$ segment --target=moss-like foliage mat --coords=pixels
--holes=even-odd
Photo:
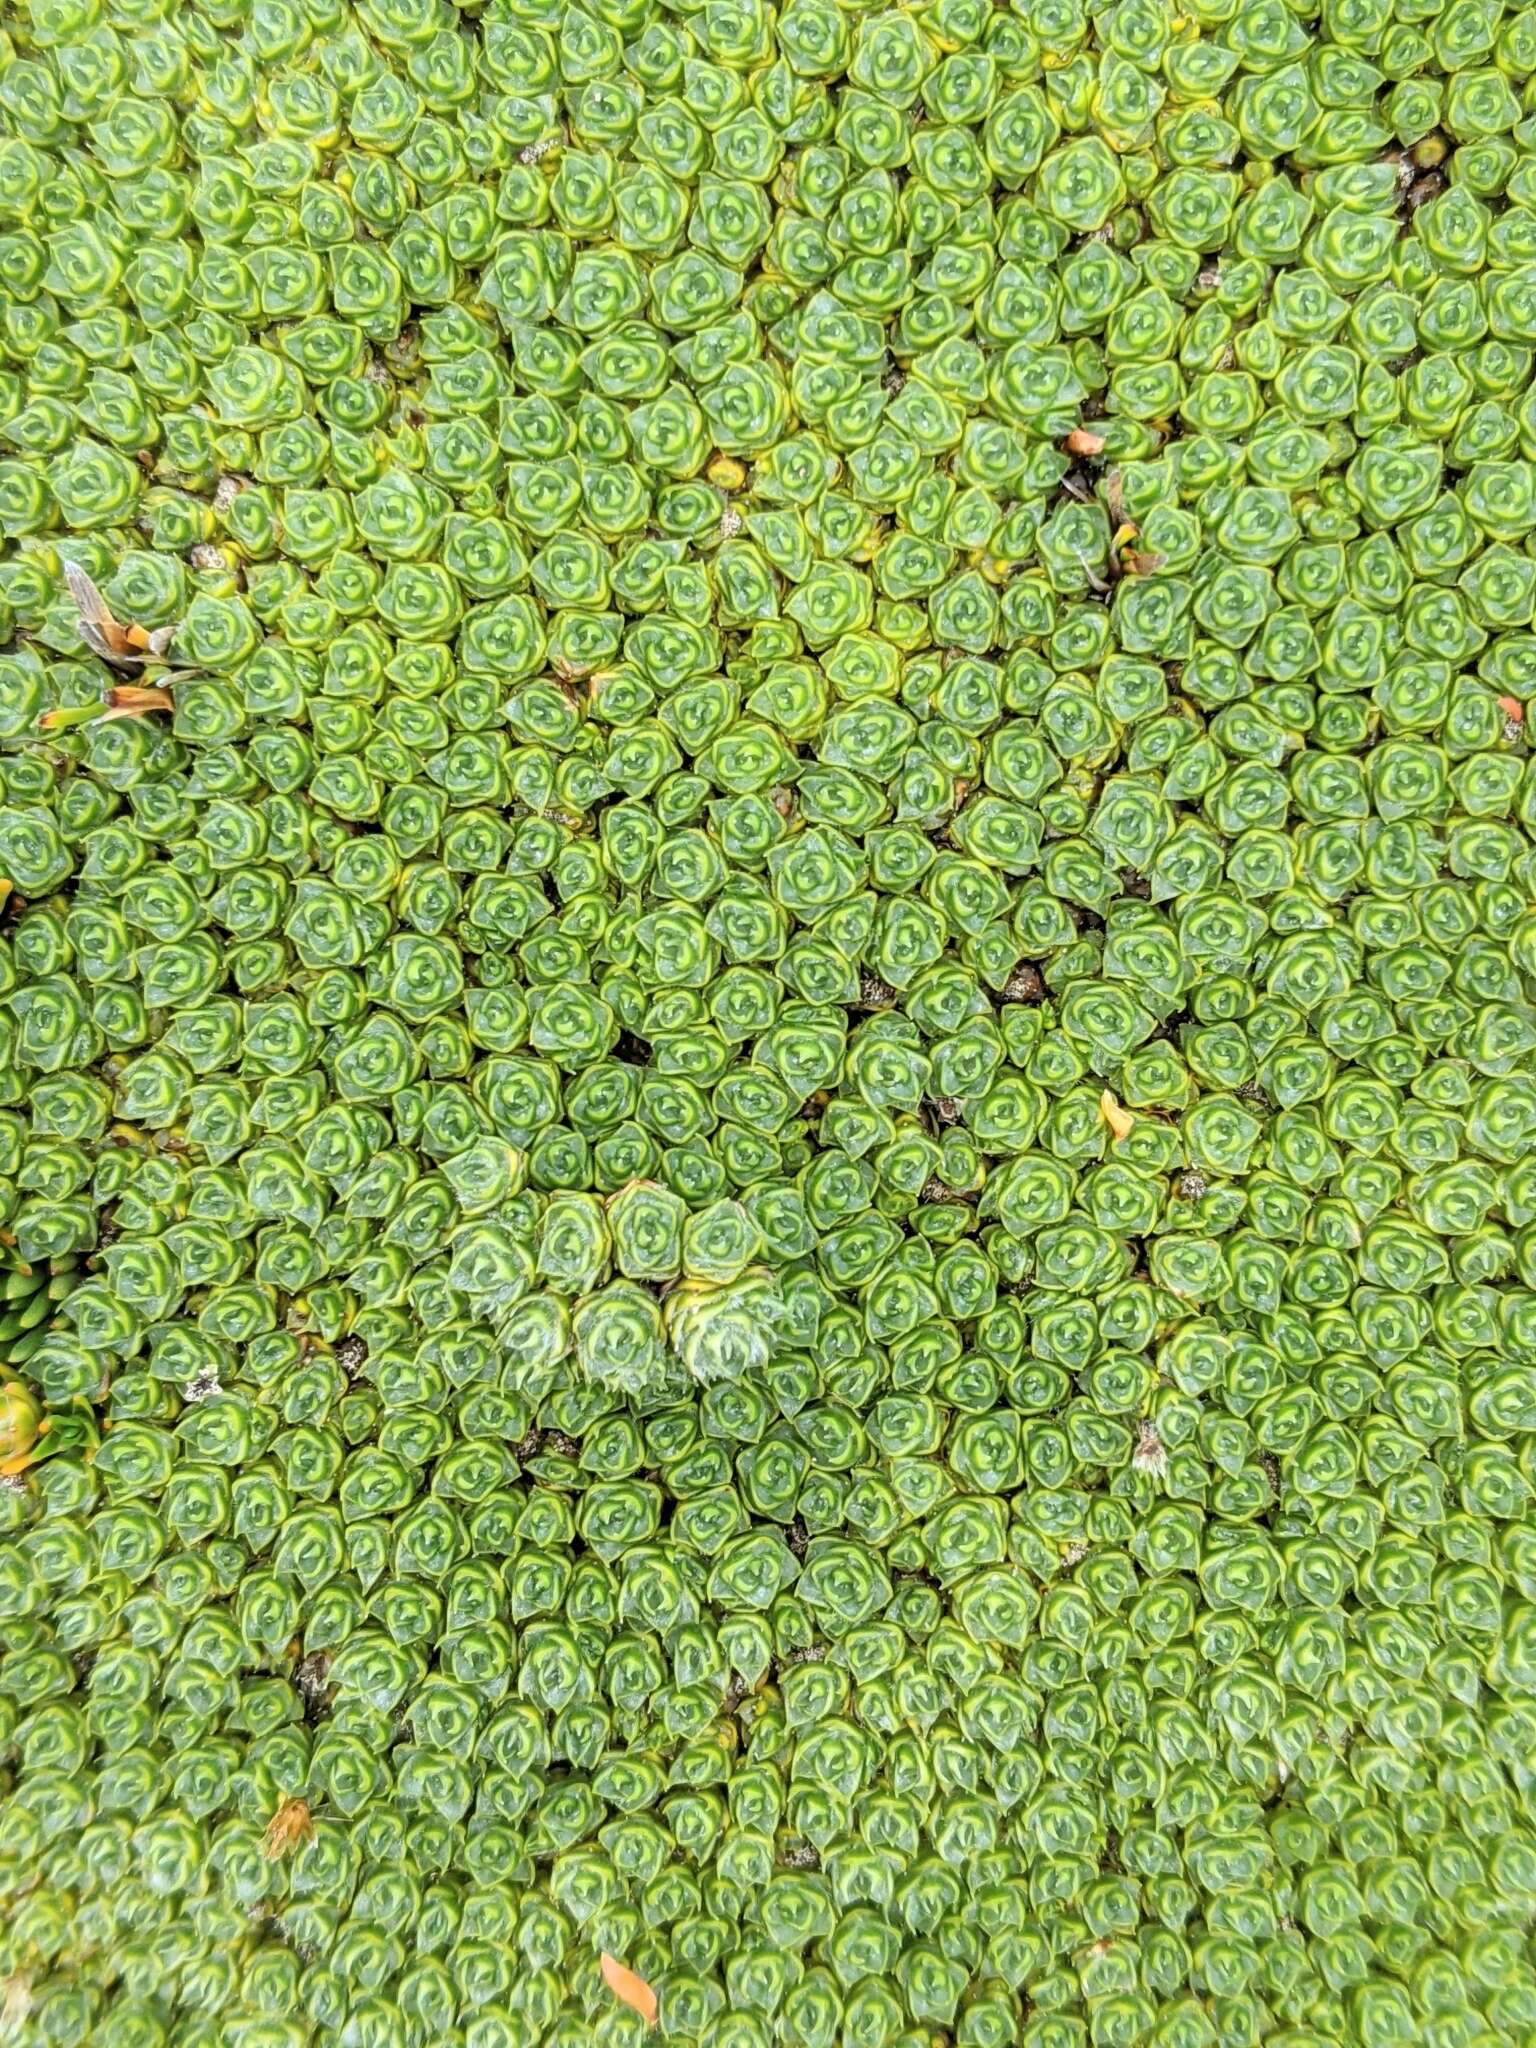
[[[1517,2048],[1536,2044],[1536,8],[1478,0],[7,0],[0,12],[0,2042],[22,2048]]]

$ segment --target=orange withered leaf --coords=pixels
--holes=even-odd
[[[131,669],[142,667],[147,660],[160,656],[170,644],[173,628],[147,629],[134,624],[124,625],[117,621],[91,577],[79,564],[66,558],[63,564],[65,580],[76,607],[81,636],[94,653],[114,666]]]
[[[1122,1107],[1112,1092],[1106,1088],[1101,1095],[1099,1106],[1100,1117],[1109,1127],[1116,1141],[1127,1138],[1134,1127],[1134,1117]]]
[[[655,2026],[658,2016],[658,2004],[655,1992],[639,1975],[605,1951],[600,1956],[601,1973],[606,1986],[617,1999],[639,2014],[648,2026]]]
[[[174,709],[174,701],[169,691],[163,688],[121,684],[108,690],[105,697],[108,715],[141,715],[149,711]]]
[[[1069,432],[1063,444],[1066,452],[1076,456],[1091,457],[1101,454],[1106,444],[1104,436],[1084,427],[1077,427]]]

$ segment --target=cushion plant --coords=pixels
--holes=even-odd
[[[0,2038],[72,2048],[634,2048],[651,2031],[704,2048],[1524,2048],[1536,2038],[1536,901],[1536,9],[1486,0],[249,0],[7,0],[0,54]]]

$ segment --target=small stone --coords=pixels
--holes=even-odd
[[[1044,1000],[1046,991],[1043,979],[1037,967],[1027,962],[1016,967],[1003,987],[1002,998],[1005,1003],[1038,1004]]]

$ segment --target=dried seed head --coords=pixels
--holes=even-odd
[[[20,2036],[32,2010],[33,2003],[31,1978],[23,1972],[17,1971],[5,1979],[0,1986],[0,2040],[9,2040]]]
[[[314,1720],[329,1708],[331,1697],[329,1682],[330,1657],[323,1651],[316,1651],[301,1659],[293,1672],[293,1683],[305,1705],[306,1719]]]
[[[263,1838],[263,1853],[268,1861],[277,1861],[298,1848],[313,1836],[314,1825],[309,1804],[303,1798],[289,1797],[279,1806],[266,1827]]]
[[[1137,1444],[1132,1459],[1133,1469],[1160,1479],[1167,1471],[1167,1451],[1153,1423],[1149,1418],[1142,1418],[1138,1424]]]

